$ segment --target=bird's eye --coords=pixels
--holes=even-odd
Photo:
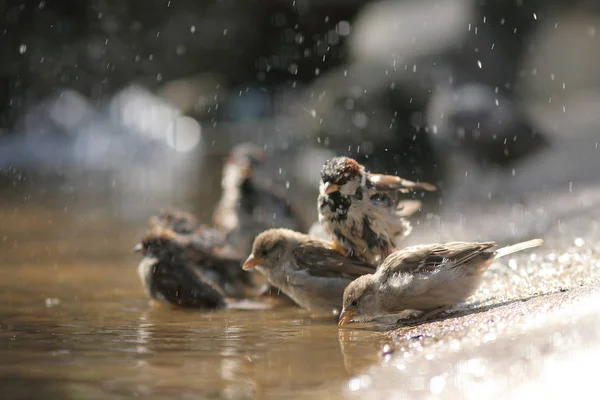
[[[268,252],[266,249],[264,249],[261,251],[261,255],[264,257],[267,256]]]
[[[352,301],[350,305],[354,307],[358,306],[358,300],[353,300],[355,301]]]

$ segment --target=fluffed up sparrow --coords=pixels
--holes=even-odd
[[[363,262],[346,258],[336,250],[330,248],[329,243],[315,239],[307,235],[285,229],[271,229],[260,234],[255,240],[251,254],[243,265],[244,269],[256,268],[265,275],[269,282],[278,288],[302,307],[314,312],[324,314],[337,314],[341,309],[343,292],[347,285],[359,276],[375,272],[375,267]]]
[[[535,239],[496,250],[496,242],[454,242],[443,244],[420,245],[408,247],[393,253],[385,259],[374,274],[361,276],[346,288],[343,298],[343,310],[339,319],[340,325],[353,321],[364,322],[380,317],[397,314],[406,310],[426,311],[421,320],[428,318],[466,300],[479,288],[484,273],[496,259],[519,251],[539,246],[544,242],[540,239]]]
[[[410,233],[412,228],[406,217],[417,211],[421,204],[401,201],[400,194],[419,189],[430,191],[436,190],[435,186],[426,182],[416,183],[396,176],[375,174],[369,172],[353,159],[345,157],[336,157],[326,162],[322,168],[318,200],[319,221],[326,233],[332,236],[335,248],[348,255],[354,255],[374,264],[383,260],[398,247],[400,241]]]
[[[225,294],[214,282],[209,279],[197,268],[193,267],[185,255],[185,251],[177,242],[175,233],[169,230],[154,230],[145,236],[136,250],[142,252],[144,257],[137,268],[142,283],[149,297],[161,303],[190,308],[219,309],[226,306]]]
[[[256,292],[255,286],[251,274],[241,269],[243,258],[227,241],[225,236],[222,232],[207,225],[198,225],[194,216],[184,211],[174,209],[170,209],[150,218],[147,237],[154,235],[170,241],[171,247],[179,249],[184,255],[184,262],[190,266],[199,270],[203,276],[215,283],[228,297],[235,298],[244,297]],[[143,242],[136,244],[135,251],[142,251],[144,247]]]

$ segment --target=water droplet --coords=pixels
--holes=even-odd
[[[46,307],[50,307],[57,306],[60,302],[61,301],[57,298],[46,298],[45,303]]]
[[[25,44],[21,44],[19,48],[19,52],[20,54],[24,54],[27,50],[27,46]]]
[[[381,357],[384,357],[392,355],[394,353],[394,349],[388,344],[384,345],[382,350],[381,353]]]
[[[480,60],[478,60],[477,63],[478,67],[481,68],[482,68],[482,64]]]
[[[190,32],[193,33],[195,33],[196,29],[195,25],[192,25],[190,28]]]

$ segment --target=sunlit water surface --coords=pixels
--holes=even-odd
[[[118,398],[141,397],[164,398],[258,398],[308,397],[323,387],[341,387],[345,379],[359,373],[378,360],[379,350],[388,339],[381,333],[357,330],[339,330],[331,318],[316,318],[298,308],[288,307],[269,310],[202,312],[151,307],[141,287],[136,270],[139,259],[131,250],[146,225],[143,220],[125,220],[120,211],[105,207],[83,208],[74,200],[67,204],[45,194],[42,201],[24,197],[4,201],[0,212],[0,382],[3,398]],[[338,398],[341,393],[329,391],[331,398]]]

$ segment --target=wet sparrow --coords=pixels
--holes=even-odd
[[[176,248],[183,259],[185,264],[195,269],[221,289],[228,297],[237,298],[247,296],[255,291],[254,283],[251,274],[241,269],[243,259],[237,255],[227,243],[224,236],[214,229],[203,225],[199,226],[192,234],[178,234],[168,229],[155,225],[148,233],[142,242],[137,245],[135,249],[143,252],[146,246],[145,240],[160,238],[162,246],[167,246],[174,252]]]
[[[148,295],[153,299],[163,303],[184,307],[216,309],[226,306],[225,294],[218,288],[216,284],[202,274],[200,270],[192,266],[185,254],[185,250],[177,243],[174,232],[167,230],[160,231],[154,231],[145,236],[137,250],[141,251],[144,256],[138,267],[138,273]]]
[[[418,310],[426,312],[420,320],[424,320],[446,309],[464,301],[474,293],[480,285],[483,275],[490,265],[498,258],[523,250],[539,246],[543,243],[541,239],[535,239],[496,250],[496,242],[454,242],[450,243],[412,246],[395,252],[388,256],[374,274],[359,277],[346,288],[343,299],[343,309],[339,321],[340,325],[353,321],[360,322],[368,321],[378,317],[397,314],[405,310]]]
[[[436,190],[435,186],[425,182],[417,183],[395,176],[374,174],[366,171],[364,167],[351,158],[337,157],[326,162],[322,168],[318,200],[319,220],[325,232],[333,237],[334,248],[348,255],[352,254],[365,260],[370,263],[376,263],[386,258],[411,231],[411,224],[404,218],[419,210],[420,201],[401,201],[400,194],[409,192],[415,189]]]
[[[337,314],[341,310],[342,296],[345,288],[353,280],[362,275],[375,272],[375,267],[366,263],[346,258],[338,252],[330,248],[327,242],[317,240],[307,235],[285,229],[271,229],[260,234],[255,240],[251,254],[243,265],[244,269],[256,268],[265,275],[270,283],[278,288],[302,307],[317,313],[330,314]]]

